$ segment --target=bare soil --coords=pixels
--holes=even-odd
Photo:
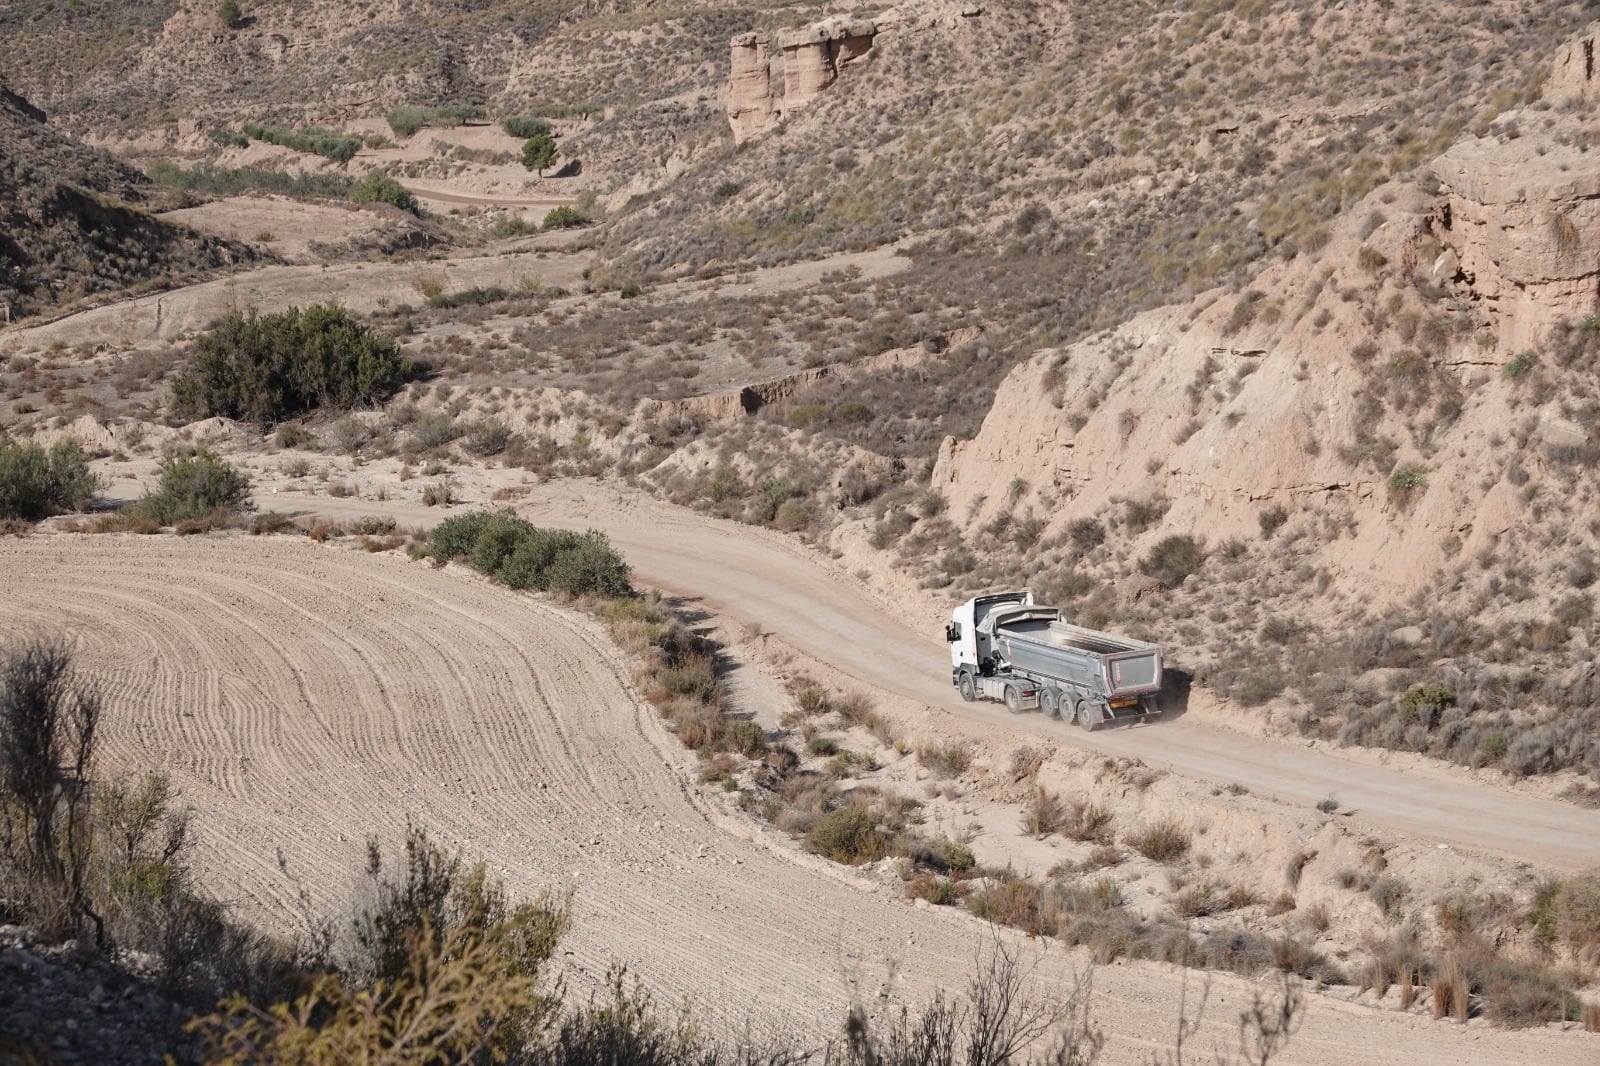
[[[197,809],[202,873],[212,888],[257,914],[284,924],[295,886],[276,869],[276,849],[320,906],[348,897],[368,832],[393,841],[410,817],[447,844],[481,854],[516,893],[565,882],[578,886],[577,920],[566,958],[576,992],[593,987],[613,957],[625,960],[659,993],[694,989],[696,1012],[724,1031],[751,1019],[757,1031],[827,1032],[852,997],[882,1008],[958,984],[989,937],[1002,936],[1037,955],[1039,988],[1070,979],[1084,964],[1076,952],[1036,949],[961,914],[904,903],[858,877],[783,847],[687,785],[688,759],[637,696],[602,632],[580,614],[498,588],[469,573],[283,538],[37,536],[0,543],[0,563],[11,577],[0,596],[0,631],[66,630],[78,636],[82,667],[107,683],[106,763],[117,769],[165,768]],[[1592,1039],[1575,1032],[1508,1032],[1436,1022],[1317,997],[1285,1063],[1358,1063],[1375,1059],[1423,1063],[1592,1061]],[[1197,978],[1156,964],[1106,966],[1094,975],[1094,1011],[1111,1036],[1106,1062],[1140,1062],[1168,1043],[1182,994],[1198,995]],[[1233,1046],[1232,1023],[1254,989],[1250,981],[1216,976],[1200,1045]]]

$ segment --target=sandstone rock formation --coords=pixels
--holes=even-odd
[[[1430,227],[1443,247],[1438,280],[1455,280],[1497,324],[1499,348],[1514,352],[1531,346],[1554,319],[1583,317],[1596,311],[1600,284],[1600,171],[1586,152],[1536,135],[1513,139],[1477,138],[1458,143],[1432,165],[1447,198],[1432,213]]]
[[[778,42],[783,54],[785,76],[783,110],[789,114],[803,107],[829,88],[848,66],[866,56],[872,46],[878,28],[871,21],[834,18],[781,36]]]
[[[736,142],[740,143],[774,128],[784,115],[796,112],[827,90],[848,68],[864,59],[871,51],[878,28],[874,22],[861,19],[831,18],[798,31],[783,34],[778,41],[783,60],[784,94],[780,104],[771,86],[770,39],[755,33],[745,33],[732,38],[730,52],[730,77],[727,89],[727,112]]]
[[[1544,89],[1545,97],[1558,103],[1586,97],[1595,88],[1596,66],[1596,28],[1592,27],[1562,48],[1554,61]]]
[[[737,143],[741,143],[776,126],[782,116],[772,90],[768,38],[753,32],[735,36],[731,41],[730,75],[727,91],[727,114]]]

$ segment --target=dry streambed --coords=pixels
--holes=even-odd
[[[576,987],[590,987],[616,957],[670,999],[688,990],[701,1016],[729,1028],[751,1017],[758,1030],[827,1031],[853,994],[883,1005],[961,983],[990,932],[970,917],[906,904],[809,858],[776,847],[698,798],[682,756],[632,690],[604,635],[583,616],[496,587],[455,567],[441,572],[392,554],[369,555],[286,538],[43,535],[0,542],[0,637],[42,630],[75,634],[82,668],[105,681],[108,701],[103,770],[166,769],[195,810],[204,879],[258,918],[283,922],[295,888],[277,870],[277,849],[320,906],[333,907],[349,897],[368,832],[393,840],[411,817],[449,844],[483,856],[518,894],[555,882],[577,885],[577,925],[567,944]],[[1442,1024],[1318,998],[1286,1062],[1590,1061],[1594,1040],[1578,1033],[1512,1033]],[[1199,979],[1160,965],[1107,966],[1095,975],[1095,1011],[1111,1036],[1109,1062],[1141,1061],[1171,1033],[1182,987]],[[1231,1028],[1251,983],[1218,976],[1203,1041],[1232,1045]],[[1082,959],[1053,947],[1043,951],[1039,987],[1068,978]]]

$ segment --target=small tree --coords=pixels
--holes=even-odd
[[[524,143],[521,158],[522,163],[526,169],[536,171],[542,176],[543,171],[553,165],[559,153],[554,138],[547,133],[538,133],[531,137]]]
[[[236,28],[242,20],[243,12],[238,0],[222,0],[217,13],[220,21],[228,28]]]
[[[50,933],[69,934],[80,930],[85,918],[95,923],[97,940],[104,940],[103,921],[91,910],[85,880],[92,834],[89,818],[91,770],[101,712],[99,691],[73,675],[70,647],[62,640],[36,639],[0,656],[0,854],[7,884],[14,885],[32,918]]]

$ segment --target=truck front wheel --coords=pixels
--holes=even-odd
[[[1085,700],[1078,703],[1076,716],[1079,725],[1086,731],[1092,732],[1100,725],[1102,716],[1100,705],[1091,701]]]
[[[959,690],[964,701],[971,702],[976,699],[976,687],[973,675],[969,672],[963,672],[960,677]]]

